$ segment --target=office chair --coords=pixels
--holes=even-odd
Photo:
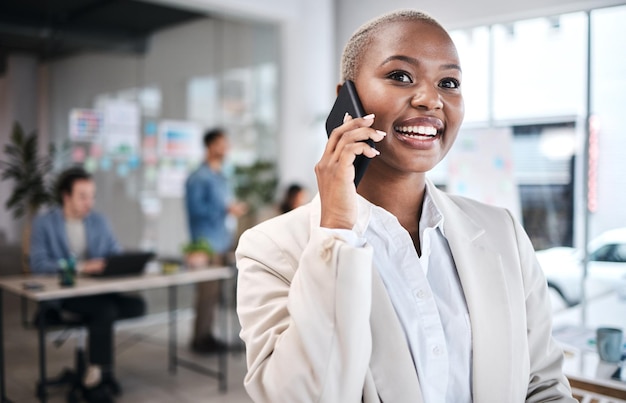
[[[85,347],[85,322],[81,316],[74,314],[68,315],[59,308],[55,307],[50,307],[45,310],[45,323],[47,329],[54,328],[62,328],[63,330],[59,337],[53,341],[54,347],[59,347],[65,343],[69,337],[70,333],[76,331],[80,332],[75,350],[74,359],[74,368],[64,368],[60,374],[54,377],[46,379],[42,385],[42,381],[37,381],[36,388],[36,396],[40,399],[44,396],[47,387],[69,385],[70,387],[67,393],[67,403],[77,403],[81,401],[80,396],[84,394],[84,387],[82,381],[86,370]],[[38,326],[39,322],[42,318],[42,311],[38,310],[35,315],[32,324]]]

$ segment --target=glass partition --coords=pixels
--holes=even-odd
[[[583,12],[565,15],[528,20],[507,24],[497,24],[492,27],[493,38],[493,116],[495,121],[525,120],[569,116],[585,116],[586,67],[586,16]]]
[[[462,72],[463,78],[462,89],[465,102],[465,113],[464,126],[486,124],[490,119],[490,110],[489,106],[491,86],[491,82],[490,47],[490,33],[488,27],[477,27],[475,28],[451,32],[451,36],[457,48],[462,66]]]
[[[510,163],[512,167],[509,177],[517,188],[521,210],[521,220],[533,243],[551,290],[556,331],[562,338],[573,336],[593,339],[593,329],[604,324],[626,329],[626,264],[623,251],[626,247],[626,185],[623,173],[626,166],[626,113],[626,53],[622,51],[626,34],[626,5],[495,25],[455,31],[451,34],[459,50],[464,71],[464,92],[468,113],[464,129],[459,136],[461,149],[471,135],[493,136],[490,141],[481,140],[491,155],[511,155],[510,160],[501,159],[500,169]],[[447,174],[436,172],[439,182],[453,179],[458,166],[452,151],[446,166]],[[587,276],[584,281],[583,260],[585,246],[589,252]],[[503,178],[495,165],[490,173],[481,173],[482,177]],[[487,202],[504,205],[506,200],[491,197]],[[468,190],[464,187],[452,186],[449,191]],[[508,144],[502,137],[513,133]],[[586,232],[590,243],[584,245]],[[582,345],[583,350],[596,348]]]

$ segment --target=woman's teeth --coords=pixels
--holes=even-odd
[[[399,132],[405,135],[417,137],[418,136],[435,136],[437,133],[437,128],[430,126],[401,126],[399,127],[395,127],[394,129]]]

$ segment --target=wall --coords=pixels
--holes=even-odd
[[[252,24],[246,21],[206,18],[160,31],[151,37],[147,51],[144,55],[86,54],[50,63],[48,67],[50,120],[52,129],[51,139],[57,143],[67,138],[69,133],[68,120],[69,112],[73,107],[93,108],[97,97],[117,97],[120,93],[133,94],[130,90],[148,87],[160,89],[162,96],[161,108],[152,118],[158,119],[185,120],[189,118],[188,93],[190,79],[200,77],[220,77],[226,71],[277,61],[278,57],[277,31],[269,25]],[[97,170],[94,176],[97,184],[97,209],[107,215],[122,245],[130,249],[155,246],[159,253],[166,255],[177,255],[188,238],[187,224],[182,198],[163,197],[159,200],[161,208],[160,215],[157,220],[147,220],[142,210],[141,201],[144,194],[154,188],[146,189],[145,170],[140,169],[131,171],[128,175],[120,175],[116,168],[119,164],[114,159],[111,168]],[[204,123],[212,125],[220,124],[219,112],[207,111],[216,117],[214,121]],[[151,230],[156,244],[146,242],[147,234]]]
[[[19,122],[22,126],[23,130],[28,134],[38,127],[38,67],[35,58],[25,55],[16,54],[8,58],[6,75],[0,79],[0,143],[3,149],[10,138],[14,122]],[[12,184],[7,181],[0,181],[0,243],[15,243],[20,241],[21,225],[13,220],[12,215],[3,207],[12,189]],[[0,159],[5,160],[3,151]]]
[[[69,137],[68,115],[72,108],[93,108],[98,97],[107,96],[116,97],[121,92],[152,85],[160,89],[163,95],[160,111],[155,118],[183,120],[188,118],[187,98],[189,80],[193,77],[220,76],[225,70],[269,62],[276,63],[280,52],[276,26],[255,24],[243,19],[205,19],[163,30],[151,37],[148,52],[142,55],[102,54],[84,54],[40,65],[34,58],[14,55],[9,60],[7,74],[0,78],[0,142],[6,143],[13,120],[18,119],[25,122],[27,131],[39,126],[41,147],[46,147],[50,141],[59,145]],[[127,249],[140,248],[146,225],[140,202],[143,182],[141,169],[124,178],[116,174],[114,161],[111,170],[98,169],[94,175],[97,185],[96,208],[106,214],[121,242]],[[152,230],[156,231],[159,242],[156,246],[161,253],[178,254],[181,246],[187,239],[187,225],[181,198],[166,198],[161,201],[161,217]],[[5,210],[0,213],[0,242],[19,244],[20,227]],[[9,182],[0,182],[0,202],[4,202],[12,187]],[[72,159],[67,154],[65,165]]]
[[[335,1],[329,0],[308,1],[304,0],[241,0],[225,2],[221,0],[158,0],[157,2],[240,18],[273,22],[280,26],[281,34],[281,70],[280,74],[281,96],[279,147],[279,162],[280,177],[283,184],[293,181],[300,182],[311,189],[316,189],[313,167],[321,155],[326,141],[324,121],[335,97],[336,74],[337,68],[333,60],[333,49],[335,49]]]

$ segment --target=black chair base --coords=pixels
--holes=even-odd
[[[81,401],[81,398],[84,394],[84,387],[82,381],[85,371],[85,355],[83,349],[77,349],[75,359],[75,370],[65,368],[58,376],[51,378],[45,380],[45,385],[38,381],[36,385],[36,397],[41,400],[47,393],[47,388],[68,385],[71,386],[67,393],[67,402],[72,403],[77,403]]]

